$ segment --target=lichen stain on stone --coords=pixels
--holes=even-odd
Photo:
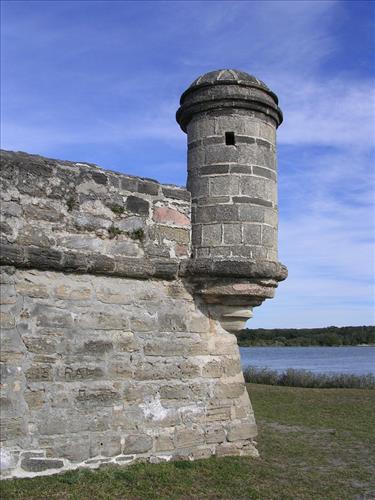
[[[146,418],[157,421],[165,419],[169,415],[170,411],[163,407],[160,400],[160,395],[158,394],[155,396],[147,397],[144,399],[144,403],[140,405]]]

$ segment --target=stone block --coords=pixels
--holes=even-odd
[[[191,197],[190,193],[186,189],[173,187],[162,187],[162,192],[165,197],[184,201],[189,202]]]
[[[213,205],[224,204],[231,203],[231,197],[229,196],[215,196],[213,197],[202,197],[197,199],[196,201],[198,205],[198,206]]]
[[[239,178],[234,176],[228,175],[222,175],[218,176],[209,178],[209,195],[212,196],[239,195]]]
[[[241,178],[240,183],[241,194],[248,197],[253,198],[258,198],[268,200],[268,184],[269,180],[253,176],[245,176]]]
[[[277,246],[277,233],[275,229],[269,226],[264,225],[262,228],[262,245],[269,247],[274,248]]]
[[[242,241],[242,237],[241,224],[223,224],[223,239],[225,244],[240,244]]]
[[[43,304],[38,304],[33,312],[33,316],[36,317],[36,326],[39,327],[70,328],[73,326],[73,319],[72,315],[69,311],[47,306],[41,305]]]
[[[14,217],[19,217],[21,216],[23,211],[22,207],[18,203],[11,201],[2,201],[1,204],[1,208],[2,214]]]
[[[0,325],[2,329],[11,329],[15,327],[15,319],[14,315],[8,312],[3,312],[2,310],[0,313]]]
[[[135,192],[137,191],[138,183],[138,178],[136,177],[129,177],[121,176],[121,189],[127,191],[131,192]]]
[[[61,269],[62,256],[63,256],[62,252],[52,249],[48,249],[39,247],[33,247],[29,246],[31,247],[26,248],[26,257],[29,268],[30,267],[43,270],[57,269]]]
[[[19,245],[27,247],[30,246],[47,247],[45,248],[51,247],[55,244],[54,240],[48,236],[45,230],[39,227],[35,227],[34,225],[28,225],[21,228],[18,232],[16,241]]]
[[[267,211],[272,210],[262,206],[254,206],[247,204],[243,204],[238,207],[239,213],[239,220],[246,222],[265,222],[265,215]]]
[[[155,451],[158,452],[170,451],[174,449],[173,435],[169,433],[160,433],[155,439]]]
[[[181,375],[183,379],[185,377],[188,378],[193,378],[199,376],[200,376],[200,367],[197,361],[187,359],[178,364],[181,371]]]
[[[98,354],[102,355],[113,350],[114,347],[112,342],[103,339],[100,339],[96,340],[89,340],[85,342],[82,348],[82,351],[86,354],[94,354],[92,355]]]
[[[64,217],[63,213],[55,208],[52,204],[39,203],[37,204],[30,204],[24,205],[23,209],[26,220],[42,220],[52,222],[57,222],[62,221]]]
[[[108,374],[111,378],[118,379],[130,379],[133,373],[132,366],[129,359],[117,359],[109,361],[108,366]]]
[[[90,437],[90,457],[103,456],[115,456],[121,454],[121,437],[118,433],[114,434],[102,433],[97,436],[93,434]]]
[[[224,373],[229,377],[231,377],[237,375],[242,372],[242,367],[239,358],[226,358],[223,363],[224,369]]]
[[[63,300],[88,300],[91,296],[91,289],[86,286],[72,287],[68,285],[60,285],[54,288],[54,294],[56,298]]]
[[[205,440],[207,444],[212,444],[221,443],[225,441],[226,439],[226,434],[224,428],[221,426],[211,426],[213,427],[208,427],[205,431]]]
[[[82,214],[80,212],[74,220],[74,227],[80,231],[85,231],[94,232],[103,229],[107,229],[111,226],[112,222],[110,219],[105,218],[88,213]]]
[[[263,177],[276,181],[276,173],[273,171],[262,167],[254,166],[252,170],[254,175]]]
[[[225,174],[229,173],[230,169],[230,165],[221,164],[215,165],[216,164],[212,165],[202,166],[199,171],[200,175],[210,175]]]
[[[154,207],[153,220],[163,224],[168,224],[182,226],[190,226],[190,219],[180,212],[174,209],[166,207]]]
[[[221,224],[206,224],[202,226],[202,246],[214,246],[221,245],[222,241],[222,229]]]
[[[259,120],[255,119],[251,120],[250,116],[245,116],[237,114],[235,112],[230,115],[220,116],[216,117],[216,127],[217,133],[225,134],[225,132],[230,131],[237,131],[242,134],[255,137],[259,135]]]
[[[127,198],[126,203],[126,209],[130,212],[140,215],[147,216],[149,215],[150,203],[142,198],[135,196],[132,196],[132,195]]]
[[[124,454],[140,453],[145,453],[151,449],[153,444],[153,440],[151,436],[144,434],[132,434],[134,435],[129,435],[125,437]]]
[[[73,462],[82,462],[87,459],[90,455],[90,439],[88,434],[84,434],[80,435],[71,436],[68,440],[66,437],[62,437],[54,436],[52,441],[49,443],[50,447],[48,453],[58,457],[67,459]]]
[[[257,428],[255,423],[252,423],[247,420],[242,421],[235,421],[229,424],[227,428],[227,440],[231,442],[234,441],[239,441],[249,439],[255,437],[257,434]]]
[[[85,366],[77,364],[79,365],[67,365],[59,368],[56,378],[63,380],[67,382],[73,381],[102,379],[105,375],[104,370],[99,366],[85,365]]]
[[[16,286],[16,290],[20,295],[27,296],[33,298],[47,298],[49,294],[48,293],[46,284],[41,284],[30,282],[25,280],[17,283]]]
[[[34,364],[26,370],[25,374],[27,382],[45,382],[53,380],[53,368],[49,365]]]
[[[205,147],[205,163],[206,165],[210,164],[229,163],[231,162],[236,163],[238,162],[240,157],[239,155],[239,151],[238,147],[234,146],[228,146],[224,144],[222,145],[214,145]]]
[[[114,315],[107,312],[89,312],[80,314],[76,320],[75,324],[78,328],[86,330],[120,330],[129,331],[129,321],[127,317]]]
[[[187,127],[188,139],[189,141],[193,141],[205,137],[213,135],[216,133],[216,119],[205,116],[204,118],[195,119],[193,118],[189,123]]]
[[[206,414],[206,422],[211,422],[220,421],[224,422],[229,421],[227,420],[231,418],[231,408],[228,404],[226,407],[226,405],[222,403],[218,405],[211,404],[207,409]]]
[[[24,398],[29,408],[29,410],[37,410],[42,408],[46,400],[46,396],[45,389],[38,389],[34,390],[28,389],[24,392]]]
[[[6,222],[4,221],[0,221],[0,232],[6,235],[10,235],[11,236],[13,235],[13,231],[11,226]]]
[[[209,196],[209,177],[199,177],[189,172],[187,182],[187,188],[191,193],[192,199],[195,199],[201,197]]]
[[[203,377],[212,378],[218,378],[222,376],[223,372],[223,365],[221,361],[222,360],[212,360],[205,364],[202,369],[202,375]]]
[[[243,224],[243,233],[244,243],[250,245],[260,245],[261,243],[261,234],[262,226],[259,224]]]
[[[157,319],[156,315],[151,315],[145,312],[141,312],[136,316],[131,316],[130,321],[130,330],[133,332],[146,332],[155,331]]]
[[[215,453],[217,457],[234,456],[240,456],[241,454],[241,448],[236,445],[237,444],[227,443],[223,443],[216,447]]]
[[[161,243],[165,240],[172,241],[184,245],[188,245],[190,238],[190,231],[187,229],[165,226],[157,226],[155,228],[157,237]]]
[[[252,173],[252,167],[249,165],[231,165],[230,170],[231,174],[242,174],[251,175]]]
[[[139,216],[131,216],[117,221],[116,222],[116,227],[121,231],[129,233],[131,233],[145,228],[145,219]]]
[[[201,223],[220,222],[231,222],[238,221],[238,207],[234,205],[220,205],[216,206],[197,207],[197,212],[195,222]]]
[[[277,209],[270,208],[266,208],[265,210],[264,208],[264,218],[263,222],[268,225],[273,227],[277,229],[278,223],[278,214]]]
[[[2,415],[0,422],[0,430],[1,440],[6,442],[13,440],[18,440],[27,436],[28,432],[27,427],[27,421],[21,417],[17,417],[13,416],[9,417]]]
[[[210,136],[202,139],[202,141],[203,145],[207,146],[208,145],[219,144],[223,144],[223,146],[225,142],[223,133],[220,135],[214,136]]]
[[[196,428],[188,429],[184,428],[180,429],[176,428],[174,434],[174,443],[176,448],[189,448],[197,446],[204,444],[204,434],[202,430]]]
[[[161,339],[151,340],[147,342],[144,346],[144,354],[147,356],[177,356],[186,355],[191,352],[194,343],[188,340],[175,339],[171,339]],[[177,331],[181,331],[181,326],[179,329],[175,322],[174,324],[175,326],[168,327],[164,326],[163,330],[168,331],[174,331],[173,328]]]
[[[216,398],[223,399],[235,399],[239,397],[244,393],[245,389],[245,383],[230,383],[218,382],[214,387],[214,394]]]
[[[134,376],[135,380],[141,380],[139,381],[148,380],[157,380],[165,378],[178,378],[180,371],[177,366],[170,367],[166,362],[161,363],[153,362],[143,362],[138,364],[135,368]]]
[[[83,388],[79,389],[76,398],[77,403],[83,404],[87,404],[91,406],[112,406],[114,402],[118,401],[120,398],[120,393],[115,390],[107,387],[99,387],[97,388]]]
[[[138,192],[144,194],[146,194],[154,196],[158,195],[160,185],[156,182],[148,181],[150,180],[139,179],[138,182]]]
[[[35,337],[32,336],[22,335],[22,339],[28,351],[32,353],[47,354],[52,354],[56,352],[58,344],[60,340],[58,334],[57,336],[52,334],[52,335],[35,336]]]
[[[26,458],[21,461],[21,468],[28,472],[39,472],[51,470],[60,469],[64,467],[64,463],[62,460],[42,458]]]
[[[205,164],[205,147],[201,146],[202,145],[198,145],[195,147],[189,147],[188,150],[188,163],[189,167],[192,166],[197,167],[201,166]]]
[[[1,265],[5,265],[6,266],[11,265],[13,266],[18,264],[23,264],[25,260],[24,249],[23,247],[14,244],[10,244],[2,239],[0,245],[0,261]]]
[[[93,171],[92,173],[91,171],[91,176],[94,182],[101,185],[106,185],[108,181],[107,175],[102,172],[97,172]]]
[[[278,260],[278,254],[277,250],[269,249],[267,251],[267,258],[268,260],[277,262]]]
[[[275,127],[265,122],[260,121],[259,124],[259,137],[269,142],[273,145],[275,145],[276,141],[276,132]]]
[[[160,395],[162,399],[170,399],[181,400],[190,399],[192,395],[188,385],[175,383],[176,384],[171,384],[163,385],[160,389]]]

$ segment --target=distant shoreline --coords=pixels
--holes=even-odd
[[[249,347],[253,346],[264,347],[325,347],[356,346],[370,347],[375,345],[375,326],[356,326],[338,327],[332,326],[323,328],[279,329],[245,329],[239,332],[237,336],[239,347]]]

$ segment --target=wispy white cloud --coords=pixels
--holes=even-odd
[[[297,78],[280,83],[280,92],[283,98],[282,103],[286,116],[285,123],[280,127],[279,136],[280,143],[295,145],[302,144],[353,147],[357,149],[373,147],[375,132],[375,80],[349,80],[345,78],[331,78],[316,77],[305,80]]]

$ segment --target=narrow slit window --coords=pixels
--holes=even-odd
[[[226,132],[225,135],[225,141],[226,145],[235,145],[235,136],[234,132]]]

